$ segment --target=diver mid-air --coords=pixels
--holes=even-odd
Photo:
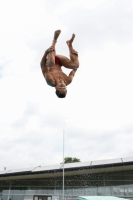
[[[62,55],[57,55],[55,50],[55,46],[58,38],[61,32],[61,30],[56,30],[54,33],[54,37],[53,39],[52,46],[48,48],[45,52],[43,56],[40,64],[41,66],[42,72],[46,81],[49,86],[55,87],[56,91],[56,95],[60,98],[64,98],[66,96],[67,92],[67,88],[66,86],[72,82],[74,76],[76,71],[79,66],[78,53],[73,48],[72,43],[75,37],[75,34],[72,34],[72,36],[70,40],[66,41],[66,42],[68,46],[70,55],[70,59]],[[63,72],[61,68],[63,65],[65,68],[72,69],[72,70],[68,76]]]

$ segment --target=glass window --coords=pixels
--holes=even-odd
[[[129,196],[129,197],[133,196],[133,184],[127,184],[129,185],[124,185],[125,191],[125,196]]]
[[[50,200],[53,199],[49,196],[44,196],[38,195],[40,196],[34,196],[33,200]]]
[[[111,196],[111,190],[110,186],[104,186],[104,195],[107,196]]]
[[[48,194],[48,190],[46,189],[42,189],[38,187],[37,189],[36,187],[36,194]]]
[[[125,195],[124,186],[123,185],[119,185],[117,186],[111,186],[111,195],[114,196],[119,196],[124,197]]]
[[[48,194],[54,194],[54,190],[50,189],[47,190]]]
[[[105,195],[104,194],[104,186],[102,187],[98,187],[97,194],[99,196]]]
[[[90,188],[86,187],[84,189],[84,194],[85,196],[89,196],[89,189]]]
[[[25,195],[23,198],[23,200],[33,200],[33,195]],[[16,198],[15,200],[17,200]]]
[[[54,190],[54,194],[57,195],[61,194],[61,192],[62,188],[59,187]]]
[[[22,195],[13,195],[13,199],[10,200],[24,200],[24,196]]]
[[[98,187],[98,190],[97,195],[100,196],[111,196],[111,191],[110,187],[106,186],[102,186],[104,187]]]
[[[3,190],[2,193],[3,194],[8,194],[9,193],[9,189],[5,189],[7,190]]]
[[[2,195],[3,200],[7,200],[8,196],[9,195]]]
[[[15,191],[11,189],[10,192],[10,194],[13,194],[14,192]]]
[[[88,188],[89,196],[96,196],[97,194],[97,187],[90,187]]]
[[[24,194],[25,192],[25,190],[17,189],[13,190],[11,190],[10,193],[13,194]]]
[[[73,195],[77,196],[84,195],[84,188],[74,188],[73,191]]]
[[[36,194],[36,188],[29,188],[25,190],[25,194],[34,194],[32,195]]]
[[[67,195],[73,195],[73,189],[71,188],[66,188],[64,192],[66,196]]]
[[[9,197],[9,200],[13,200],[13,196],[11,194]]]

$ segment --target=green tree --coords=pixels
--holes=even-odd
[[[76,162],[80,162],[80,159],[76,158],[69,157],[65,157],[64,159],[64,163],[71,163]]]

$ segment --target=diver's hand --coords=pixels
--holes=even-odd
[[[55,50],[53,46],[49,47],[48,49],[46,49],[45,53],[48,54],[50,52]]]

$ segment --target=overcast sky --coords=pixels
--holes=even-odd
[[[63,161],[63,155],[62,151],[63,143],[63,135],[62,124],[66,123],[65,138],[65,157],[76,157],[83,161],[101,160],[108,159],[133,156],[133,50],[133,0],[127,0],[31,0],[0,0],[0,170],[7,169],[14,169],[58,164]],[[55,94],[55,89],[47,85],[40,69],[40,61],[44,52],[51,44],[54,31],[61,28],[61,34],[58,41],[56,50],[58,54],[69,56],[66,40],[70,38],[73,32],[76,36],[73,46],[79,53],[80,67],[77,72],[72,83],[68,87],[67,97],[64,99],[59,99]],[[62,69],[68,74],[70,70]]]

